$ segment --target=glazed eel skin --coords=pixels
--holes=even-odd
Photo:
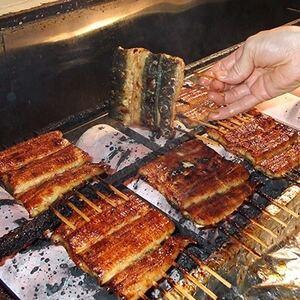
[[[299,150],[300,136],[298,131],[277,122],[272,118],[254,110],[250,112],[253,117],[250,121],[234,129],[230,130],[228,129],[221,132],[215,129],[209,128],[208,133],[210,137],[219,142],[228,150],[238,155],[246,158],[252,162],[254,167],[271,177],[279,177],[283,176],[291,170],[300,166]]]
[[[194,242],[190,238],[175,236],[171,236],[175,229],[174,224],[169,219],[130,191],[123,191],[129,199],[125,200],[114,194],[104,194],[97,199],[90,199],[100,210],[91,209],[88,205],[81,211],[91,219],[87,221],[73,215],[68,219],[76,228],[71,230],[67,224],[63,224],[54,232],[52,239],[66,248],[70,256],[79,267],[97,278],[100,284],[108,286],[122,299],[137,299],[153,286],[153,282],[162,279],[166,271],[170,268],[180,252],[189,244]]]
[[[193,84],[192,86],[183,87],[180,94],[179,99],[176,103],[176,117],[186,125],[184,126],[191,127],[198,126],[200,121],[207,121],[209,114],[218,107],[213,101],[208,98],[207,93],[207,89],[197,84]]]
[[[146,253],[159,247],[160,243],[173,233],[175,228],[173,223],[167,218],[155,210],[150,210],[146,215],[128,224],[111,234],[105,237],[91,247],[80,256],[81,265],[87,272],[97,277],[100,283],[103,284],[107,282],[115,275],[139,259],[143,257]]]
[[[9,172],[3,175],[3,180],[7,188],[14,193],[14,196],[19,197],[17,196],[36,186],[41,184],[46,181],[51,179],[57,175],[62,173],[74,167],[78,167],[91,160],[88,154],[73,145],[69,145],[61,150],[47,156],[41,159],[36,160],[24,166],[19,169]]]
[[[190,239],[178,236],[180,237],[170,237],[161,247],[145,256],[140,260],[136,262],[119,273],[109,282],[110,287],[122,298],[134,300],[139,299],[154,283],[161,279],[163,273],[167,271],[173,263],[179,254],[188,244],[193,243]]]
[[[54,131],[39,136],[26,141],[11,147],[1,152],[0,153],[0,175],[7,172],[11,171],[16,170],[29,163],[35,160],[40,159],[58,151],[64,148],[70,144],[66,139],[63,139],[61,131]]]
[[[217,194],[207,200],[195,205],[190,206],[184,213],[189,216],[197,223],[203,226],[208,226],[217,223],[221,221],[234,212],[238,207],[242,205],[244,201],[252,195],[254,191],[254,185],[251,185],[248,181],[236,187],[234,187],[224,194]]]
[[[240,206],[243,201],[250,195],[244,193],[245,198],[241,197],[239,201],[230,201],[231,197],[223,196],[227,193],[233,193],[232,189],[235,188],[243,190],[243,185],[248,179],[249,175],[246,169],[240,164],[235,163],[226,160],[203,143],[197,140],[191,140],[181,145],[166,154],[159,157],[148,164],[140,168],[139,173],[151,185],[164,195],[169,202],[180,209],[183,213],[188,215],[197,223],[206,225],[213,224],[225,217]],[[218,209],[218,214],[209,213],[205,214],[196,214],[191,211],[196,211],[205,206],[209,207],[210,202],[216,202],[215,197],[223,197],[223,200],[228,201],[228,209],[220,211]]]
[[[232,120],[222,120],[226,127],[218,126],[222,130],[218,130],[211,128],[207,128],[208,136],[221,144],[229,151],[235,154],[243,157],[251,161],[255,168],[261,171],[270,177],[282,177],[292,170],[299,168],[300,164],[299,152],[300,136],[298,131],[276,121],[272,117],[262,114],[257,109],[252,109],[247,113],[253,117],[250,118],[240,115],[247,122],[239,122],[239,126],[233,126]],[[207,96],[207,89],[199,84],[191,82],[183,87],[179,99],[176,103],[176,117],[188,127],[194,127],[199,125],[199,121],[207,121],[209,113],[218,108]]]
[[[113,77],[112,84],[113,82],[110,113],[112,117],[119,120],[128,126],[133,125],[146,127],[158,134],[169,138],[174,136],[175,104],[178,98],[183,82],[185,65],[182,59],[165,54],[154,54],[147,50],[142,48],[124,49],[120,47],[116,51],[114,57],[112,71]]]
[[[101,174],[105,172],[105,168],[102,164],[97,164],[87,163],[83,165],[76,168],[71,169],[65,172],[60,174],[38,186],[36,186],[28,190],[24,193],[20,195],[17,199],[21,201],[32,217],[36,216],[36,215],[45,210],[54,202],[60,197],[67,192],[72,190],[75,187],[95,176]]]

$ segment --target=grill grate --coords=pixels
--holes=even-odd
[[[171,215],[167,215],[176,225],[176,234],[188,235],[196,240],[198,244],[189,247],[183,251],[175,264],[162,281],[158,283],[153,283],[153,288],[144,295],[140,295],[142,299],[156,298],[160,295],[167,299],[175,299],[170,291],[174,291],[179,295],[191,299],[195,299],[188,290],[177,283],[183,278],[195,285],[211,298],[216,300],[217,294],[192,275],[191,271],[196,268],[200,268],[203,272],[211,275],[224,287],[231,288],[231,283],[224,278],[206,264],[206,260],[232,240],[255,258],[261,257],[268,245],[248,229],[250,225],[261,229],[273,238],[277,238],[277,232],[258,222],[257,218],[263,215],[272,219],[279,227],[284,228],[288,226],[286,222],[271,214],[266,208],[272,204],[294,218],[299,218],[297,213],[274,200],[288,187],[294,183],[294,178],[271,180],[261,173],[253,169],[250,164],[244,161],[245,166],[251,173],[251,181],[259,184],[255,194],[234,213],[230,217],[211,228],[190,230],[184,224],[174,219]],[[42,131],[34,132],[34,136],[46,131],[57,129],[65,130],[66,137],[75,142],[83,131],[95,123],[101,122],[112,126],[137,142],[152,150],[148,155],[125,168],[106,178],[95,178],[86,185],[80,187],[53,205],[51,209],[16,229],[0,239],[0,256],[6,256],[7,252],[12,249],[17,252],[24,246],[25,237],[30,233],[30,243],[41,237],[46,229],[54,229],[63,222],[68,222],[68,217],[73,213],[77,213],[88,222],[88,217],[81,212],[82,207],[89,205],[91,209],[96,209],[96,203],[91,200],[95,194],[101,197],[104,193],[113,192],[122,193],[126,188],[122,183],[136,174],[139,168],[146,163],[178,146],[184,142],[200,136],[205,133],[205,126],[200,126],[166,143],[162,148],[153,140],[147,138],[135,131],[107,117],[104,113],[100,116],[98,110],[96,115],[91,113],[85,114],[58,124],[53,124]],[[188,66],[187,71],[188,78],[194,72],[207,67],[213,60],[234,50],[236,45],[216,56],[202,60]],[[0,145],[1,148],[6,148],[5,145]],[[88,116],[89,122],[85,122]],[[173,277],[174,273],[179,276]]]

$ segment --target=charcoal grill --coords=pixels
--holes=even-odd
[[[176,234],[184,234],[193,237],[199,243],[195,246],[191,246],[181,254],[172,270],[166,275],[166,279],[155,285],[143,298],[154,298],[162,295],[169,300],[175,297],[168,291],[175,290],[178,296],[194,299],[192,295],[193,287],[183,287],[177,282],[184,277],[199,288],[196,298],[204,296],[201,292],[214,298],[214,294],[222,295],[230,285],[225,276],[221,277],[215,274],[218,285],[210,289],[200,283],[190,272],[197,267],[211,274],[205,263],[208,258],[218,251],[232,239],[252,257],[260,257],[264,252],[265,244],[249,229],[244,230],[250,226],[259,226],[255,220],[264,215],[271,216],[266,209],[286,188],[294,184],[293,179],[270,180],[260,173],[253,170],[250,165],[244,162],[246,166],[251,172],[251,179],[259,184],[258,192],[231,216],[214,227],[206,229],[198,228],[189,221],[182,218],[178,219],[164,211],[175,223],[177,230]],[[23,130],[21,136],[13,133],[11,139],[6,132],[0,142],[2,149],[14,143],[34,135],[56,129],[62,130],[66,138],[75,143],[83,132],[94,125],[99,124],[108,124],[137,142],[152,150],[147,156],[126,167],[105,179],[105,183],[99,183],[102,179],[95,178],[93,182],[78,190],[82,194],[88,196],[88,190],[97,180],[99,189],[108,189],[107,184],[111,184],[121,191],[126,188],[123,183],[134,176],[140,166],[186,141],[192,139],[196,133],[201,134],[205,133],[205,127],[200,126],[187,133],[183,134],[177,138],[168,142],[162,147],[154,140],[109,118],[106,109],[105,102],[104,104],[66,118],[60,121],[49,123],[47,118],[47,125],[41,129],[38,128],[43,122],[32,124]],[[73,211],[65,205],[66,201],[71,201],[78,206],[78,199],[70,199],[68,195],[56,203],[53,208],[35,219],[26,223],[11,233],[9,238],[1,239],[2,245],[1,251],[5,248],[16,246],[9,243],[14,241],[16,235],[26,232],[31,234],[31,242],[36,242],[45,230],[57,227],[63,221],[59,216],[68,217]],[[194,73],[207,68],[217,60],[227,55],[236,49],[241,44],[237,44],[226,49],[187,65],[186,70],[186,77],[191,78]],[[18,53],[12,55],[8,50],[8,70],[12,62],[18,57]],[[266,226],[262,226],[267,235],[277,234]],[[17,24],[10,18],[9,25]],[[279,209],[284,210],[278,203]],[[279,222],[274,218],[273,223]],[[293,219],[298,217],[292,214]],[[246,243],[251,240],[250,246]],[[281,221],[282,228],[285,223]],[[21,248],[23,241],[19,242]],[[300,21],[292,21],[296,24]],[[55,215],[54,211],[60,213]],[[285,211],[289,216],[291,213]]]

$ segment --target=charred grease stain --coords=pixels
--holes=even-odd
[[[31,271],[30,274],[33,274],[39,270],[39,267],[38,266],[34,267]]]
[[[46,288],[47,296],[50,296],[56,293],[61,290],[64,285],[64,284],[66,280],[66,278],[62,278],[60,283],[56,283],[52,285],[50,284],[46,284]]]
[[[69,270],[70,274],[75,277],[79,277],[83,275],[84,273],[83,271],[76,266],[72,266],[74,267],[70,267]]]
[[[1,199],[0,202],[0,207],[3,206],[7,205],[8,206],[12,206],[17,204],[16,200],[12,199]]]
[[[118,154],[119,150],[118,149],[114,149],[108,156],[108,159],[111,160]]]
[[[14,221],[14,223],[15,223],[20,226],[28,222],[29,221],[25,218],[23,217],[21,218],[20,218]]]
[[[129,149],[125,150],[127,151],[122,152],[122,153],[116,165],[116,169],[118,169],[121,164],[127,159],[128,159],[129,155],[131,154],[131,150]]]

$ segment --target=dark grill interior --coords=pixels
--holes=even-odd
[[[138,46],[148,48],[154,52],[165,52],[183,57],[186,64],[242,41],[252,34],[260,30],[275,27],[296,19],[299,15],[298,11],[286,9],[291,5],[288,1],[255,0],[243,2],[235,0],[209,1],[194,1],[197,5],[187,10],[170,13],[175,6],[170,5],[160,9],[163,12],[147,15],[143,11],[137,16],[90,32],[82,37],[77,37],[52,43],[42,43],[41,38],[55,35],[54,29],[62,30],[70,25],[78,22],[99,9],[99,18],[101,18],[102,6],[107,2],[117,1],[71,1],[67,3],[1,19],[2,36],[0,58],[0,93],[2,117],[0,121],[1,132],[0,145],[6,147],[20,140],[31,136],[32,132],[59,121],[85,111],[87,115],[92,111],[99,111],[105,106],[110,88],[110,68],[113,49],[119,45],[126,47]],[[83,7],[94,4],[91,10]],[[114,16],[114,6],[111,12]]]

